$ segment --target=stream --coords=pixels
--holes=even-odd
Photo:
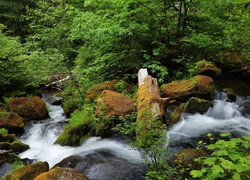
[[[33,121],[25,127],[25,132],[19,139],[30,146],[30,149],[18,155],[22,158],[26,158],[38,161],[48,161],[50,168],[59,163],[64,164],[63,159],[70,157],[78,162],[74,168],[83,173],[91,180],[116,180],[120,179],[135,180],[145,179],[145,175],[147,168],[142,157],[140,152],[130,148],[124,139],[116,136],[104,139],[100,137],[91,137],[84,142],[81,146],[77,147],[62,146],[57,144],[53,144],[63,129],[64,124],[69,120],[63,115],[63,110],[61,106],[51,104],[56,100],[60,99],[60,97],[55,97],[48,94],[43,94],[43,98],[49,110],[49,114],[50,118],[40,121]],[[227,95],[217,89],[216,96],[213,102],[213,106],[205,114],[182,114],[180,121],[169,129],[166,135],[168,140],[166,144],[171,151],[175,153],[184,148],[196,147],[198,142],[199,137],[205,136],[208,133],[218,134],[224,132],[228,132],[237,137],[245,135],[250,135],[250,96],[237,96],[236,102],[226,102]],[[88,166],[84,163],[87,159],[91,162]]]

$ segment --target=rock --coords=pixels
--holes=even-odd
[[[18,154],[27,150],[30,148],[29,145],[25,144],[22,142],[16,139],[16,140],[11,143],[9,147],[9,150],[12,150],[13,152]]]
[[[202,60],[197,63],[194,71],[194,75],[204,75],[208,76],[212,78],[218,78],[222,76],[222,74],[221,69],[220,69],[213,64],[212,62],[207,62],[209,61]]]
[[[247,57],[240,52],[222,52],[222,53],[218,55],[216,59],[214,60],[222,70],[223,75],[232,75],[235,77],[239,77],[248,79],[250,76],[250,63],[247,59]]]
[[[0,116],[0,128],[4,128],[12,131],[18,130],[22,130],[24,128],[24,124],[22,118],[18,116],[18,114],[14,112],[7,112],[6,111],[5,116]]]
[[[199,157],[208,155],[208,154],[205,150],[197,149],[186,149],[182,150],[176,155],[174,159],[174,163],[176,167],[185,168],[191,168],[192,170],[194,169],[198,169],[202,166],[199,163],[194,161],[194,159]]]
[[[9,157],[9,152],[11,151],[4,150],[0,150],[0,164],[7,161]]]
[[[170,117],[171,121],[171,124],[177,123],[182,113],[201,113],[201,114],[205,112],[211,107],[212,107],[213,103],[210,101],[198,98],[192,97],[186,103],[182,104],[175,109],[173,113],[172,113]]]
[[[2,136],[2,142],[0,142],[0,149],[3,150],[10,150],[10,151],[18,154],[19,153],[26,151],[28,148],[29,150],[29,145],[24,144],[23,142],[19,141],[15,135],[16,134],[5,134],[3,135]]]
[[[63,146],[79,146],[86,138],[90,136],[90,132],[91,130],[90,125],[86,124],[81,124],[76,127],[72,127],[66,128],[64,130],[59,136],[54,143],[55,144],[59,144]]]
[[[213,100],[215,94],[214,90],[215,90],[214,82],[212,78],[207,76],[202,75],[198,75],[188,80],[186,80],[174,81],[174,82],[163,85],[161,89],[162,92],[164,97],[170,97],[177,100],[177,101],[184,102],[188,101],[191,97],[197,97],[203,99],[209,100]]]
[[[111,80],[113,81],[109,81],[98,84],[92,87],[87,91],[87,96],[85,97],[91,101],[93,101],[103,92],[101,91],[106,90],[115,91],[121,93],[125,91],[126,92],[132,92],[133,88],[133,86],[121,80]]]
[[[108,118],[115,117],[124,116],[133,112],[135,109],[133,100],[119,93],[113,91],[107,90],[103,90],[100,97],[98,98],[97,103],[96,111],[95,113],[97,117],[103,118]]]
[[[36,177],[34,180],[88,180],[88,178],[84,175],[71,168],[68,168],[56,167],[46,172],[45,172]]]
[[[17,170],[13,171],[13,172],[6,176],[6,180],[11,180],[11,179],[16,177],[17,178],[20,180],[33,180],[40,174],[49,170],[49,166],[47,162],[35,162],[37,163],[27,165],[22,167]]]
[[[147,170],[147,166],[142,162],[136,162],[136,159],[133,163],[125,159],[120,158],[114,155],[111,151],[105,149],[101,149],[99,150],[94,152],[83,157],[81,156],[71,156],[64,159],[62,161],[55,165],[55,166],[64,167],[68,167],[73,168],[77,171],[85,175],[90,179],[103,180],[122,180],[126,179],[130,180],[131,179],[139,180],[145,180],[145,175]]]
[[[228,101],[232,101],[235,102],[237,97],[237,96],[232,88],[224,88],[223,91],[224,92],[227,94],[228,100]]]
[[[38,119],[40,120],[45,118],[48,117],[48,110],[47,110],[45,102],[39,97],[37,96],[30,98],[25,97],[13,98],[8,101],[7,106],[7,111],[16,113],[25,120]]]

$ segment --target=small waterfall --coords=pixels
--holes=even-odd
[[[250,101],[247,99],[250,97],[237,97],[237,102],[226,102],[227,97],[225,93],[217,91],[213,105],[206,113],[202,114],[197,113],[193,114],[183,113],[178,123],[177,123],[171,127],[166,136],[170,142],[166,144],[173,147],[178,146],[196,147],[197,143],[197,139],[202,136],[206,135],[208,133],[217,133],[228,132],[235,136],[250,135],[250,120],[249,111],[246,113],[243,111],[245,107],[249,107]]]
[[[63,110],[61,106],[57,106],[50,104],[54,101],[60,99],[57,97],[53,97],[48,94],[44,94],[43,98],[46,103],[49,110],[50,118],[39,122],[35,121],[37,123],[32,123],[27,127],[26,127],[24,135],[20,137],[20,140],[30,146],[30,149],[18,155],[22,158],[26,158],[33,159],[37,161],[47,161],[51,167],[65,158],[74,155],[78,155],[82,156],[82,157],[95,152],[99,150],[105,150],[110,152],[114,157],[135,163],[137,162],[142,163],[141,154],[137,151],[131,149],[129,145],[123,142],[119,142],[113,139],[103,139],[99,137],[92,137],[87,140],[80,146],[75,148],[67,146],[62,146],[57,144],[53,144],[63,129],[63,125],[67,119],[63,114]]]

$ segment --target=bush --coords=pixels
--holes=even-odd
[[[224,140],[219,140],[212,144],[210,144],[205,148],[212,152],[209,156],[199,157],[195,161],[199,162],[203,167],[199,170],[192,170],[190,173],[193,178],[213,180],[216,179],[225,179],[244,180],[250,178],[250,154],[249,150],[250,146],[250,136],[245,136],[241,138],[232,138],[228,141]],[[229,135],[229,134],[225,133],[220,136],[225,137]]]

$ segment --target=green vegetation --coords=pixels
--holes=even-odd
[[[4,128],[0,128],[0,134],[8,134],[8,130]],[[0,117],[1,117],[1,116],[0,115]]]
[[[85,98],[90,87],[106,81],[119,80],[115,86],[116,90],[131,97],[135,96],[125,88],[125,82],[137,86],[137,73],[140,68],[148,68],[150,75],[157,78],[160,85],[173,80],[188,78],[193,75],[200,61],[210,62],[216,66],[221,65],[222,61],[217,62],[216,60],[226,58],[226,52],[237,52],[237,57],[244,56],[245,60],[250,60],[250,37],[249,33],[250,21],[250,9],[245,7],[248,2],[247,0],[211,0],[207,1],[201,0],[125,0],[27,0],[21,2],[17,0],[0,0],[0,104],[4,105],[7,98],[32,94],[49,82],[52,75],[59,73],[70,75],[70,80],[62,87],[63,105],[65,113],[71,115],[70,124],[65,127],[67,131],[65,136],[75,135],[84,130],[83,123],[89,123],[90,127],[94,127],[95,133],[101,133],[109,124],[116,125],[113,119],[106,121],[101,118],[95,118],[94,109]],[[204,165],[203,169],[191,171],[194,178],[247,178],[249,174],[249,155],[246,150],[249,146],[245,142],[249,142],[249,137],[240,138],[233,138],[228,141],[221,140],[206,147],[212,152],[209,157],[199,159]],[[160,137],[166,127],[156,123],[139,125],[156,129],[152,131],[145,131],[144,138],[150,145],[145,151],[150,169],[147,175],[149,179],[163,179],[171,176],[175,173],[165,159],[165,151],[161,146],[162,141]],[[136,131],[135,113],[119,120],[119,124],[113,129],[127,135],[134,135]],[[78,143],[83,140],[73,136],[73,141]],[[232,63],[241,58],[232,59]],[[137,144],[138,148],[146,144]],[[0,116],[5,116],[2,112]],[[168,173],[164,173],[167,168]]]
[[[207,145],[206,149],[210,151],[210,155],[206,157],[200,157],[195,160],[201,164],[201,169],[197,170],[193,170],[189,173],[195,178],[212,180],[219,179],[227,179],[242,180],[246,180],[250,178],[250,155],[249,151],[250,145],[250,136],[245,136],[241,138],[232,138],[228,140],[219,140],[214,143]],[[230,135],[228,133],[225,133],[220,135],[223,137]],[[210,140],[212,138],[210,133]]]

